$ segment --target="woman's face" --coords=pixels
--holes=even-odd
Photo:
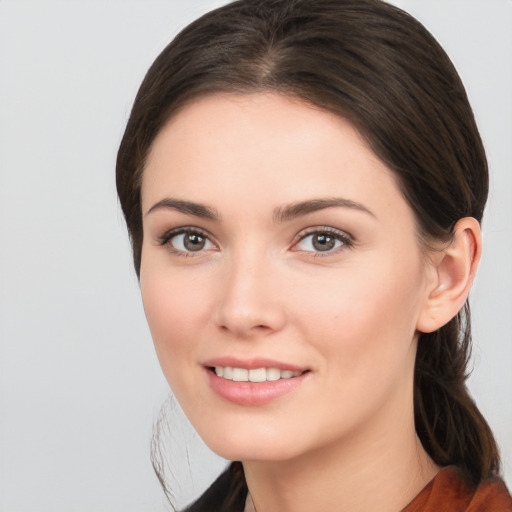
[[[218,94],[194,101],[171,119],[155,140],[144,173],[142,187],[144,236],[140,282],[145,310],[163,372],[187,415],[208,446],[226,458],[242,460],[287,460],[325,448],[340,447],[355,436],[372,436],[412,416],[412,387],[417,325],[434,278],[418,244],[413,213],[400,192],[390,170],[376,158],[347,120],[274,93],[247,95]]]

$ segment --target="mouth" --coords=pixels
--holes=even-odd
[[[273,367],[265,368],[265,367],[249,369],[245,368],[226,366],[213,366],[207,368],[218,377],[227,380],[237,382],[247,382],[254,383],[273,382],[281,380],[297,378],[306,373],[310,370],[298,371],[293,371],[286,369],[281,369]]]

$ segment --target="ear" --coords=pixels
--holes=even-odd
[[[429,264],[432,271],[432,278],[427,290],[428,295],[425,302],[417,323],[417,331],[426,333],[435,331],[450,321],[461,309],[465,302],[472,284],[481,255],[482,247],[480,226],[477,220],[467,216],[457,222],[454,229],[453,239],[447,247],[443,248],[438,252],[432,251]]]

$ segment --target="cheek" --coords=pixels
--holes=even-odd
[[[336,275],[328,276],[313,283],[303,283],[303,288],[307,293],[296,294],[298,317],[302,319],[302,328],[309,330],[309,338],[323,351],[328,351],[331,359],[351,371],[358,365],[362,366],[372,361],[381,368],[387,363],[400,360],[408,351],[414,338],[416,319],[421,308],[422,290],[421,262],[409,259],[402,262],[397,254],[385,260],[358,262],[358,267],[349,265]],[[375,364],[367,365],[373,372]]]
[[[168,269],[163,269],[156,265],[148,264],[142,267],[140,283],[143,303],[146,316],[160,363],[165,375],[170,383],[174,380],[175,375],[181,368],[185,369],[186,363],[193,360],[198,334],[205,326],[205,321],[210,315],[210,309],[208,299],[208,293],[203,281],[202,286],[182,273],[174,273]]]
[[[302,321],[300,330],[321,355],[321,367],[323,398],[333,412],[333,421],[325,425],[332,436],[336,436],[340,422],[350,428],[361,424],[392,397],[404,397],[410,389],[416,349],[414,316],[419,305],[418,299],[420,286],[417,270],[414,266],[402,269],[404,279],[398,280],[392,276],[371,271],[368,264],[364,272],[348,271],[336,281],[326,280],[308,294],[311,300],[304,300],[298,307]],[[325,404],[318,404],[318,408],[324,408]]]

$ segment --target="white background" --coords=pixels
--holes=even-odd
[[[224,3],[216,0],[124,0],[96,1],[0,0],[0,512],[153,512],[166,510],[164,499],[150,465],[149,452],[152,424],[167,393],[145,322],[123,222],[116,200],[114,181],[115,155],[133,99],[147,67],[178,29],[203,12]],[[507,483],[512,486],[512,148],[512,3],[508,0],[399,0],[395,2],[421,19],[447,49],[466,84],[488,152],[492,175],[491,197],[484,224],[485,255],[472,296],[475,329],[474,371],[469,386],[497,435],[502,448]],[[192,452],[192,472],[204,476],[195,482],[198,489],[220,466],[201,463],[202,450]],[[189,472],[181,453],[173,460],[181,481]],[[179,417],[173,419],[173,430],[184,437],[193,437]]]

